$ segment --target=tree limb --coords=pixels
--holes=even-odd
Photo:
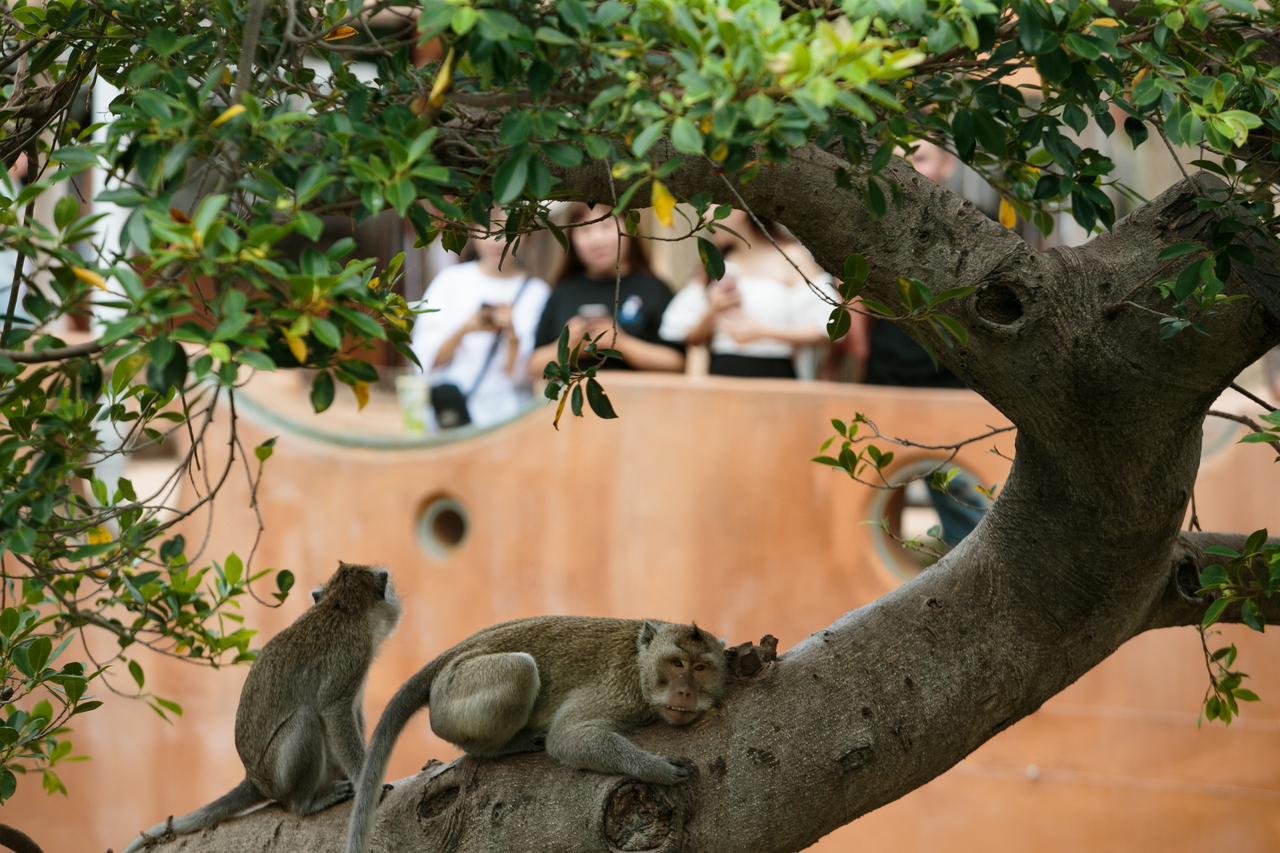
[[[98,352],[106,348],[100,337],[89,341],[64,347],[33,351],[0,349],[0,357],[6,357],[15,362],[28,364],[61,361]]]
[[[0,824],[0,844],[16,853],[43,853],[40,847],[26,834],[8,825]]]

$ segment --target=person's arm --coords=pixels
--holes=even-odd
[[[467,321],[442,342],[436,352],[432,367],[443,367],[451,362],[463,337],[470,332],[492,330],[496,327],[491,323],[490,312],[483,307],[470,316]]]
[[[620,328],[613,348],[622,354],[624,361],[634,369],[651,371],[682,372],[685,366],[685,356],[683,352],[664,344],[652,343],[628,334]],[[607,346],[610,339],[607,334],[600,344]]]
[[[826,342],[828,338],[825,331],[806,326],[779,326],[762,323],[747,317],[725,318],[720,321],[720,328],[727,333],[739,344],[762,338],[774,339],[796,346],[809,346]]]

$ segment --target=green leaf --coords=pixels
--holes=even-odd
[[[830,341],[834,342],[845,336],[851,328],[851,313],[841,305],[833,309],[826,324],[826,331]]]
[[[844,282],[854,282],[860,284],[865,282],[869,274],[869,264],[864,256],[858,253],[854,253],[847,256],[844,266]]]
[[[493,179],[493,193],[496,203],[501,205],[507,204],[519,197],[523,193],[528,177],[529,158],[532,154],[527,150],[521,150],[518,154],[514,152],[499,168]]]
[[[572,46],[576,43],[571,38],[558,30],[546,26],[542,26],[537,28],[534,35],[537,40],[552,44],[567,46]]]
[[[680,151],[690,154],[702,154],[704,144],[702,135],[690,120],[679,116],[673,123],[670,135],[673,145]]]
[[[224,565],[224,576],[228,584],[233,585],[238,584],[243,572],[243,562],[233,551],[228,556]]]
[[[1183,255],[1203,249],[1199,243],[1189,242],[1184,242],[1168,246],[1157,254],[1157,260],[1165,260],[1179,257]]]
[[[594,377],[587,380],[587,390],[586,394],[588,403],[593,412],[602,419],[611,419],[617,416],[608,398],[599,382]]]
[[[661,135],[666,125],[662,121],[652,123],[633,138],[631,148],[636,157],[642,157]]]
[[[27,649],[27,658],[32,671],[37,674],[43,671],[45,665],[49,659],[52,648],[52,641],[47,637],[40,637],[30,643]]]
[[[19,621],[19,614],[15,607],[6,607],[0,614],[0,635],[7,637],[11,637],[18,627]]]
[[[1217,622],[1223,612],[1230,602],[1230,599],[1224,597],[1216,600],[1210,605],[1203,618],[1201,624],[1202,629],[1207,628]]]
[[[317,373],[314,379],[310,396],[314,411],[318,414],[328,409],[333,402],[335,391],[334,383],[331,374],[327,369]]]
[[[1241,610],[1242,621],[1250,628],[1261,633],[1264,629],[1265,621],[1257,600],[1253,599],[1249,599],[1243,602]]]
[[[146,44],[161,57],[168,57],[178,49],[178,39],[174,32],[165,27],[151,28],[146,37]]]
[[[128,669],[140,690],[144,687],[145,681],[145,676],[141,667],[135,659],[128,662]]]
[[[278,437],[272,437],[255,447],[254,453],[259,462],[264,462],[271,457],[273,453],[273,449]]]
[[[1228,576],[1225,568],[1220,565],[1212,565],[1205,568],[1200,575],[1199,582],[1199,586],[1202,589],[1228,582]]]
[[[700,237],[697,240],[698,253],[704,270],[711,281],[717,281],[723,278],[725,274],[725,263],[719,248],[712,242]]]

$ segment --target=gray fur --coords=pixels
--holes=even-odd
[[[536,617],[497,625],[480,631],[436,658],[403,685],[384,711],[373,736],[356,791],[349,827],[347,853],[367,853],[383,777],[394,745],[411,716],[429,704],[433,732],[476,756],[487,758],[543,749],[568,767],[628,776],[657,784],[674,784],[690,774],[688,761],[653,754],[635,745],[625,733],[661,720],[678,726],[694,722],[722,696],[726,669],[722,643],[696,626],[658,622],[580,617]]]
[[[364,728],[362,696],[369,667],[381,642],[393,631],[400,617],[400,606],[386,570],[341,563],[338,570],[314,596],[315,605],[266,644],[251,669],[240,698],[235,725],[235,741],[247,778],[229,793],[191,814],[169,819],[138,835],[122,853],[131,853],[154,844],[161,836],[190,834],[219,823],[270,799],[294,814],[310,815],[350,798],[364,758]]]

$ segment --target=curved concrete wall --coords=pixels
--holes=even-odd
[[[256,378],[238,412],[246,448],[279,434],[258,493],[266,529],[253,566],[287,568],[298,574],[297,592],[278,611],[246,604],[246,623],[269,636],[306,608],[306,590],[325,579],[339,560],[388,564],[407,608],[404,620],[373,669],[366,698],[370,726],[398,684],[434,655],[482,626],[544,612],[695,620],[736,644],[772,632],[785,648],[902,582],[873,546],[879,533],[867,524],[876,493],[808,460],[831,431],[828,421],[866,411],[886,434],[929,444],[952,442],[1006,421],[971,392],[649,375],[608,376],[606,385],[621,419],[565,418],[554,432],[549,408],[463,441],[416,447],[400,438],[394,399],[379,396],[358,416],[345,399],[325,416],[311,416],[299,378],[283,375]],[[1191,629],[1150,633],[1132,642],[1072,687],[928,786],[822,840],[825,853],[884,845],[896,850],[1001,851],[1199,850],[1230,838],[1236,850],[1280,848],[1280,692],[1277,637],[1228,628],[1264,702],[1228,729],[1195,726],[1205,676],[1196,633]],[[48,853],[122,846],[135,830],[214,799],[241,779],[231,728],[244,667],[212,671],[169,660],[147,660],[148,688],[184,704],[186,715],[170,727],[139,703],[118,700],[77,722],[74,743],[95,759],[66,769],[70,799],[46,798],[31,778],[0,818],[32,833]],[[1233,444],[1240,433],[1234,423],[1210,422],[1197,504],[1205,529],[1280,529],[1269,450]],[[217,503],[205,558],[248,553],[256,526],[243,481],[234,476]],[[470,531],[460,547],[443,557],[428,556],[414,530],[424,505],[445,494],[465,507]],[[431,734],[425,714],[410,725],[393,758],[390,779],[413,774],[429,758],[456,754]],[[989,449],[1012,455],[1013,439],[1007,434],[966,449],[956,460],[987,484],[1004,481],[1010,463]],[[184,529],[189,544],[201,540],[202,518]],[[926,455],[898,448],[896,466]],[[1230,815],[1227,834],[1214,823]]]

